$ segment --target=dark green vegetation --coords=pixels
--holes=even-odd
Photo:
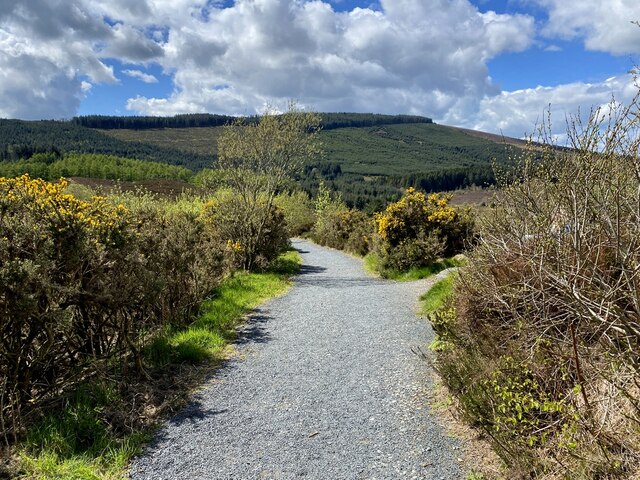
[[[331,190],[342,192],[344,201],[350,206],[374,211],[399,198],[404,188],[411,186],[428,191],[451,190],[472,185],[484,186],[494,183],[492,161],[504,162],[514,147],[476,136],[469,135],[459,130],[434,124],[426,117],[336,113],[320,114],[323,131],[319,134],[326,154],[320,159],[310,162],[296,179],[308,193],[315,194],[322,179]],[[216,143],[224,124],[230,121],[230,117],[211,115],[186,115],[174,117],[80,117],[69,122],[0,120],[0,160],[11,161],[30,158],[34,153],[97,153],[180,165],[194,171],[214,165],[217,157]]]
[[[17,468],[33,478],[112,478],[119,474],[144,439],[144,433],[158,415],[183,400],[195,383],[189,364],[221,359],[241,316],[264,299],[283,291],[298,262],[295,252],[279,257],[287,243],[282,215],[267,218],[265,228],[269,233],[253,253],[261,258],[261,272],[238,271],[238,260],[244,248],[224,234],[227,219],[210,215],[210,206],[218,201],[215,197],[184,196],[167,200],[148,194],[126,193],[97,198],[87,191],[82,200],[69,194],[66,182],[49,183],[24,176],[13,179],[0,178],[0,440],[22,456]]]
[[[315,222],[309,234],[312,239],[320,244],[339,249],[364,257],[365,268],[385,278],[403,281],[410,281],[428,277],[448,268],[461,266],[464,262],[463,257],[452,257],[472,246],[474,235],[474,220],[469,209],[449,205],[449,197],[438,194],[426,195],[412,188],[408,189],[399,201],[390,204],[383,212],[373,215],[348,207],[339,196],[332,193],[322,184],[314,202],[315,212]]]
[[[96,130],[87,128],[68,121],[34,121],[6,120],[0,119],[0,161],[14,161],[28,158],[37,153],[53,153],[58,155],[65,153],[95,153],[142,160],[148,160],[184,166],[193,170],[202,168],[211,164],[211,157],[205,155],[159,147],[150,143],[146,143],[135,141],[122,141],[104,134]]]
[[[140,446],[156,417],[179,404],[203,378],[202,374],[223,357],[241,316],[265,299],[281,292],[288,286],[287,277],[297,271],[299,260],[295,252],[284,253],[289,245],[284,214],[275,205],[275,198],[291,169],[300,169],[307,155],[316,151],[316,137],[309,130],[317,117],[293,110],[281,115],[266,115],[247,127],[227,126],[220,142],[220,164],[228,159],[226,188],[163,197],[137,190],[123,193],[119,188],[102,197],[83,185],[70,186],[64,178],[54,183],[24,175],[14,178],[0,177],[0,441],[19,458],[13,465],[0,464],[0,469],[23,473],[30,478],[121,478],[125,465]],[[65,153],[61,159],[55,151],[36,153],[26,165],[39,168],[42,176],[66,173],[134,178],[192,175],[188,170],[164,164],[89,154]],[[247,151],[254,152],[259,165],[248,163]],[[237,200],[241,196],[254,199],[246,206]]]
[[[229,343],[237,336],[236,328],[246,314],[267,299],[281,294],[289,288],[289,277],[298,271],[300,259],[296,252],[288,252],[280,257],[268,271],[260,273],[238,273],[221,283],[204,303],[193,323],[185,327],[171,329],[153,341],[144,352],[145,361],[148,365],[147,379],[134,376],[127,387],[117,383],[117,376],[109,380],[95,380],[83,384],[56,407],[34,423],[21,447],[22,473],[29,477],[44,478],[106,479],[123,478],[125,469],[131,459],[149,439],[153,429],[153,423],[165,413],[176,409],[183,405],[189,390],[201,382],[209,368],[203,362],[213,365],[225,358]],[[148,415],[142,408],[152,409],[153,415],[143,421],[136,416]],[[134,397],[140,397],[143,391],[147,399],[142,403]]]
[[[72,120],[75,124],[90,128],[107,129],[131,129],[136,130],[168,128],[213,127],[226,125],[234,121],[235,117],[211,114],[184,114],[171,117],[125,116],[108,116],[96,115],[76,117]],[[321,118],[322,128],[326,130],[338,128],[353,127],[367,127],[377,125],[411,123],[432,123],[431,119],[422,116],[406,115],[394,115],[347,113],[322,113]],[[258,122],[258,117],[248,117],[248,123],[254,123]]]

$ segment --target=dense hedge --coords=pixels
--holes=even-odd
[[[502,182],[495,207],[482,218],[478,246],[470,256],[468,266],[462,269],[450,306],[432,317],[439,340],[436,366],[470,422],[485,431],[508,466],[508,478],[636,478],[640,469],[640,268],[640,172],[638,154],[638,104],[626,108],[614,103],[610,111],[594,110],[588,122],[568,131],[574,150],[557,149],[551,144],[533,147]]]
[[[132,365],[143,371],[142,348],[170,326],[179,326],[191,321],[201,302],[234,267],[234,253],[243,246],[231,241],[228,220],[211,214],[204,199],[184,197],[176,201],[161,200],[149,195],[122,194],[118,197],[94,197],[84,202],[65,192],[67,181],[51,183],[24,175],[14,179],[0,178],[0,429],[6,438],[20,435],[22,419],[45,401],[59,396],[106,366],[120,365],[124,373]],[[285,226],[280,212],[275,209],[266,226],[269,232],[256,253],[267,263],[286,245]]]

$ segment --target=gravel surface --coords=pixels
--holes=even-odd
[[[431,386],[427,364],[411,349],[424,348],[434,335],[425,320],[416,316],[418,297],[436,280],[400,283],[373,278],[364,272],[361,261],[339,252],[296,240],[293,245],[301,251],[304,263],[292,289],[284,296],[270,301],[251,316],[236,345],[237,355],[220,368],[187,408],[167,422],[141,456],[132,463],[131,479],[399,479],[404,478],[463,479],[457,457],[460,453],[457,443],[445,435],[429,410],[427,396]]]

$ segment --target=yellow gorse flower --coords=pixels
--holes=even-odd
[[[410,226],[416,228],[432,228],[452,222],[457,219],[457,211],[448,205],[452,196],[433,193],[428,196],[412,187],[407,189],[404,195],[400,200],[389,205],[384,212],[376,214],[375,219],[379,235],[387,242],[394,237],[403,236],[403,231]]]
[[[56,232],[63,232],[73,228],[83,227],[94,231],[102,236],[108,236],[123,230],[129,223],[129,212],[122,204],[115,206],[108,202],[106,198],[97,196],[88,201],[79,200],[72,195],[64,193],[68,183],[65,179],[61,179],[57,182],[49,182],[39,179],[32,179],[26,174],[15,178],[8,178],[0,177],[0,209],[21,208],[45,221],[49,228]]]

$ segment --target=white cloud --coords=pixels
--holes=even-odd
[[[153,75],[145,73],[139,70],[130,69],[122,70],[122,73],[130,77],[138,79],[143,82],[148,84],[153,83],[157,83],[158,79]]]
[[[47,59],[21,54],[10,55],[0,50],[0,118],[46,119],[69,118],[75,115],[80,104],[82,93],[82,84],[66,71]],[[24,75],[24,72],[37,72],[36,76]]]
[[[640,27],[630,22],[640,21],[640,3],[636,0],[582,0],[578,1],[556,0],[534,0],[548,10],[549,19],[542,32],[548,36],[568,39],[579,38],[583,39],[586,49],[606,52],[618,55],[640,53]]]
[[[637,53],[640,49],[640,28],[628,22],[640,18],[640,4],[635,0],[597,1],[533,0],[548,10],[549,20],[543,25],[545,40],[536,39],[536,21],[530,15],[481,13],[467,0],[382,0],[373,7],[337,13],[326,0],[237,0],[227,9],[219,1],[203,0],[24,0],[17,2],[0,2],[0,116],[27,118],[67,117],[75,114],[83,97],[91,90],[96,96],[99,84],[118,82],[107,59],[114,58],[133,67],[122,73],[148,83],[158,78],[143,72],[150,63],[158,63],[173,80],[174,92],[165,98],[148,98],[142,94],[128,100],[126,108],[135,113],[161,115],[204,111],[233,114],[254,114],[266,104],[283,104],[291,97],[320,111],[361,111],[428,115],[440,122],[521,136],[542,119],[543,108],[551,102],[556,117],[608,101],[613,92],[623,100],[629,97],[630,78],[618,77],[598,83],[582,83],[504,92],[491,82],[486,62],[507,52],[522,52],[537,42],[554,51],[553,39],[582,38],[588,48],[615,53]]]
[[[105,62],[106,57],[115,57],[122,61],[143,62],[162,56],[162,45],[148,39],[139,27],[106,22],[97,2],[89,0],[22,0],[18,2],[2,2],[0,8],[0,68],[5,80],[0,86],[0,112],[3,116],[34,119],[67,117],[75,115],[82,99],[88,90],[82,79],[87,76],[92,84],[117,83],[112,67]]]
[[[502,132],[506,135],[520,138],[531,135],[536,135],[535,127],[547,122],[547,114],[550,107],[552,133],[558,138],[562,139],[567,127],[567,120],[578,114],[584,122],[592,108],[604,107],[610,103],[614,97],[616,101],[628,104],[638,92],[638,88],[630,74],[610,78],[600,83],[584,83],[580,82],[551,87],[539,87],[502,93],[498,95],[484,98],[476,114],[465,123],[467,127],[489,132]]]
[[[292,2],[281,0],[238,0],[232,8],[211,7],[204,15],[173,26],[164,47],[165,55],[160,61],[166,71],[175,71],[173,95],[163,99],[137,97],[129,101],[127,108],[141,114],[163,114],[184,111],[211,111],[238,114],[255,113],[265,102],[282,103],[288,98],[295,98],[320,110],[359,110],[393,113],[401,112],[425,114],[439,118],[456,105],[477,103],[482,96],[499,92],[488,78],[486,62],[501,53],[526,49],[534,39],[534,19],[528,16],[481,13],[466,0],[381,0],[381,9],[357,8],[349,12],[335,12],[328,3],[320,1]]]

